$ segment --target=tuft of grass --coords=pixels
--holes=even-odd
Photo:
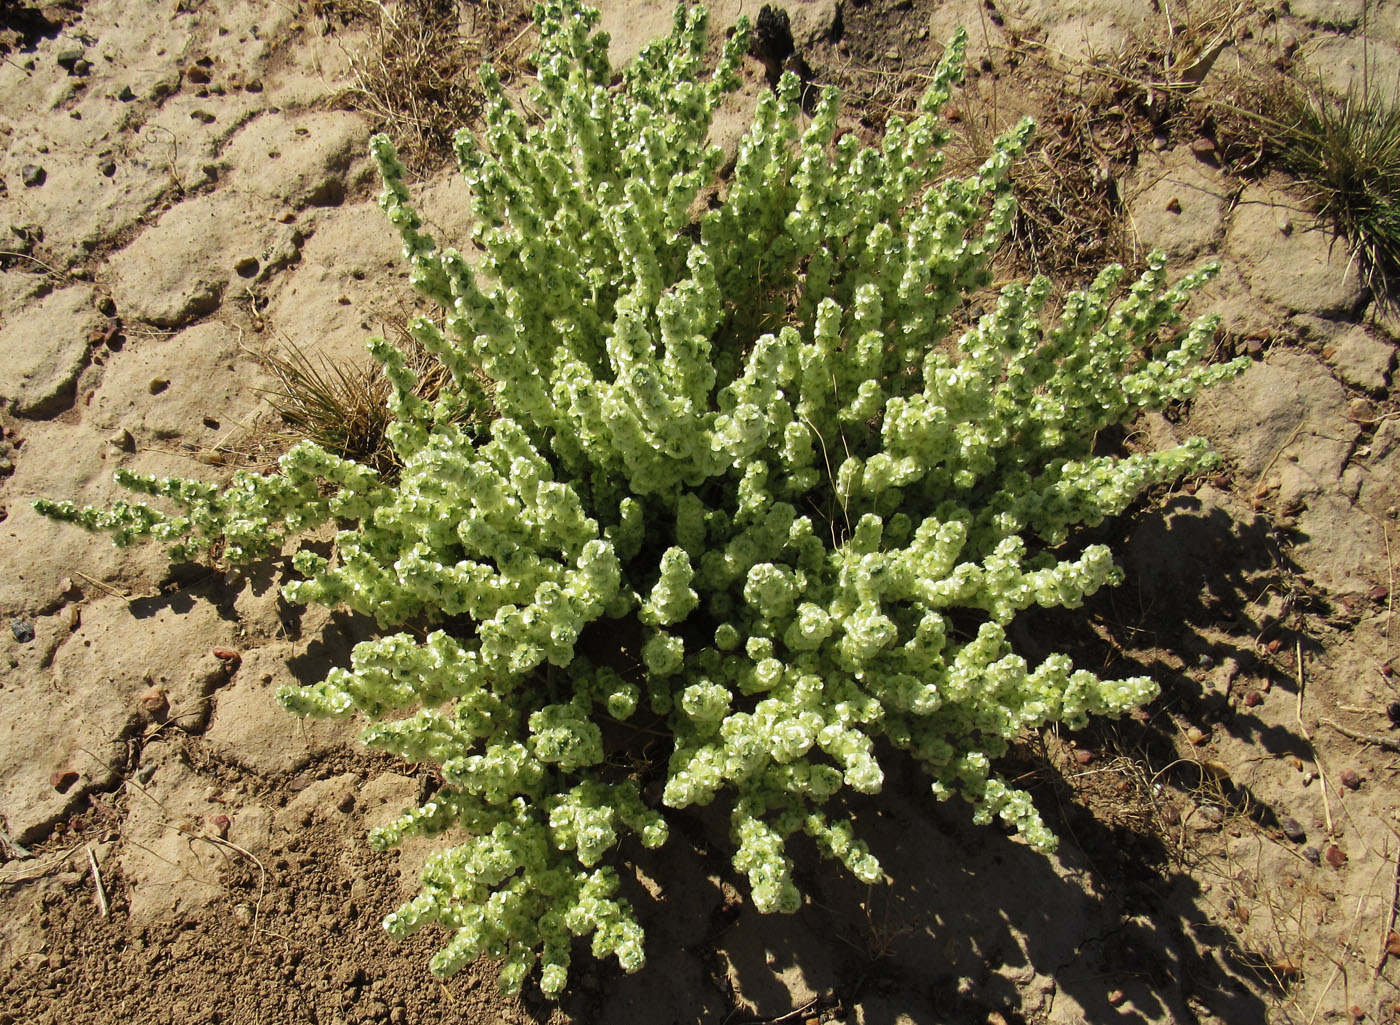
[[[422,168],[451,155],[452,136],[458,128],[474,119],[483,96],[475,71],[485,61],[493,62],[505,77],[521,60],[508,52],[528,33],[531,4],[524,0],[320,0],[318,13],[325,22],[369,22],[373,39],[368,47],[347,53],[355,81],[348,100],[371,117],[393,137],[400,154],[410,166]]]
[[[1284,90],[1284,120],[1280,123],[1278,163],[1305,183],[1321,216],[1333,223],[1357,257],[1370,286],[1378,293],[1386,292],[1400,272],[1400,106],[1354,89],[1341,97],[1295,87]]]
[[[392,387],[378,364],[332,360],[322,356],[314,358],[288,341],[285,355],[263,350],[253,354],[277,380],[277,385],[264,393],[287,429],[271,432],[281,443],[310,439],[328,451],[372,467],[388,480],[396,478],[401,465],[385,434],[393,419],[388,407]],[[399,343],[406,353],[406,365],[418,376],[417,395],[432,403],[451,375],[441,363],[406,332]],[[464,410],[459,419],[463,423],[486,418],[485,411]]]
[[[1395,286],[1400,283],[1400,105],[1373,92],[1367,82],[1340,95],[1327,90],[1319,83],[1300,80],[1295,74],[1283,73],[1242,85],[1229,100],[1213,103],[1224,149],[1236,169],[1248,170],[1258,166],[1275,168],[1295,178],[1302,186],[1319,218],[1330,224],[1344,240],[1359,265],[1366,284],[1378,297],[1395,301]]]

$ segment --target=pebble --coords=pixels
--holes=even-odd
[[[1263,695],[1257,690],[1251,690],[1244,695],[1243,704],[1247,707],[1254,707],[1260,704],[1263,700]]]
[[[131,452],[135,451],[135,440],[129,430],[121,429],[108,439],[109,443],[114,447],[122,451]]]
[[[159,394],[168,388],[170,384],[170,380],[162,377],[156,377],[151,379],[148,385],[148,392],[153,395]]]
[[[33,164],[27,164],[21,168],[21,178],[26,187],[35,187],[43,185],[46,180],[47,174],[46,170],[41,166]]]
[[[188,82],[198,85],[210,83],[210,76],[209,71],[198,63],[193,63],[185,70],[184,75]]]
[[[1094,760],[1094,756],[1093,752],[1085,749],[1079,749],[1075,751],[1075,759],[1078,764],[1083,765],[1088,765]]]
[[[115,176],[117,166],[114,160],[107,159],[98,164],[100,173],[105,177],[110,178]]]
[[[1328,846],[1324,855],[1325,859],[1329,865],[1335,869],[1339,869],[1348,862],[1348,856],[1337,845],[1333,844]]]
[[[213,123],[217,118],[212,112],[202,109],[197,109],[191,112],[191,118],[207,125]]]
[[[32,623],[24,620],[14,619],[10,625],[12,634],[15,640],[21,643],[28,643],[33,641],[35,637],[35,629]]]
[[[1349,768],[1341,771],[1339,778],[1342,785],[1348,789],[1355,791],[1359,789],[1361,785],[1361,778],[1355,770]]]
[[[1308,846],[1302,852],[1305,859],[1315,865],[1321,864],[1321,851],[1315,846]]]
[[[133,101],[136,97],[134,92],[129,85],[124,85],[118,93],[116,98],[122,102],[128,102]]]
[[[1294,843],[1302,843],[1306,838],[1306,833],[1302,825],[1295,818],[1287,817],[1282,820],[1280,824],[1282,830],[1287,838]]]
[[[85,51],[81,48],[68,48],[59,52],[56,58],[56,63],[62,68],[71,73],[78,61],[82,60],[85,55]]]
[[[1186,732],[1187,739],[1194,745],[1202,745],[1207,739],[1207,734],[1197,726],[1191,726]]]
[[[139,698],[141,704],[151,715],[159,717],[168,707],[168,700],[166,692],[161,688],[151,685]]]
[[[69,769],[67,770],[58,770],[52,773],[50,777],[50,783],[57,790],[61,792],[65,792],[79,779],[79,773],[73,770]]]

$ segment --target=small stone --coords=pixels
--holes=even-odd
[[[169,379],[161,377],[155,377],[150,380],[148,384],[148,392],[152,395],[156,395],[161,393],[169,387],[170,383]]]
[[[162,689],[153,685],[143,692],[139,700],[144,709],[153,716],[160,717],[168,708],[168,698],[166,692]]]
[[[1108,992],[1106,996],[1107,1002],[1112,1006],[1116,1007],[1122,1004],[1125,999],[1125,995],[1123,991],[1119,989],[1115,989]]]
[[[1181,203],[1178,197],[1174,196],[1169,199],[1165,205],[1165,211],[1175,214],[1180,214],[1182,209]]]
[[[1075,751],[1075,759],[1078,764],[1088,766],[1094,759],[1094,752],[1084,749],[1079,749]]]
[[[69,605],[64,613],[65,623],[69,631],[73,632],[77,630],[81,624],[81,607],[76,605]]]
[[[1389,589],[1384,585],[1376,584],[1368,592],[1367,597],[1373,601],[1383,601],[1389,596]]]
[[[209,83],[211,78],[209,71],[198,63],[193,63],[184,71],[184,76],[187,81],[193,84],[200,85]]]
[[[236,664],[241,661],[241,656],[236,650],[220,647],[216,647],[212,649],[212,654],[223,662]]]
[[[74,65],[70,72],[73,76],[82,78],[90,75],[93,67],[90,61],[84,59],[80,59],[74,63]],[[77,114],[77,110],[72,113]]]
[[[1339,775],[1339,779],[1342,785],[1346,788],[1354,791],[1359,789],[1361,785],[1361,778],[1355,770],[1349,768],[1341,771]]]
[[[37,187],[43,185],[46,180],[47,174],[43,167],[33,164],[27,164],[21,168],[21,179],[26,187]]]
[[[1302,825],[1295,818],[1287,817],[1281,821],[1280,826],[1285,836],[1291,841],[1295,843],[1302,843],[1306,838],[1306,833]]]
[[[1305,859],[1315,865],[1321,864],[1321,853],[1318,847],[1314,846],[1309,846],[1304,849],[1302,853]]]
[[[1337,845],[1333,844],[1328,846],[1324,855],[1325,859],[1330,866],[1335,869],[1339,869],[1347,863],[1349,859],[1345,852],[1340,849]]]
[[[217,120],[216,115],[207,110],[201,109],[197,109],[191,112],[191,118],[207,125],[212,123]]]
[[[79,778],[79,773],[73,770],[57,770],[50,775],[51,786],[62,794],[73,786]]]
[[[1200,160],[1214,164],[1217,158],[1215,142],[1206,137],[1202,136],[1193,141],[1190,145],[1191,152]]]
[[[1203,730],[1196,726],[1190,726],[1186,732],[1187,738],[1191,744],[1199,746],[1207,741],[1208,737]]]
[[[336,806],[339,811],[347,814],[353,810],[355,806],[355,797],[353,793],[347,791],[339,800]]]
[[[17,619],[13,619],[10,624],[12,635],[17,642],[22,643],[28,643],[33,641],[35,637],[35,629],[33,624],[25,620]]]
[[[130,85],[124,85],[118,93],[116,98],[122,102],[130,102],[134,100],[136,96]]]
[[[56,58],[56,63],[62,68],[71,73],[78,61],[82,60],[85,55],[85,51],[80,48],[68,48],[59,52]]]
[[[1387,934],[1386,943],[1386,952],[1392,956],[1400,956],[1400,933],[1392,930]]]
[[[206,822],[209,832],[221,838],[226,838],[231,822],[229,816],[222,814],[207,817]]]
[[[107,440],[109,444],[121,451],[128,452],[133,452],[135,449],[135,441],[130,431],[126,429],[120,429]]]
[[[1390,721],[1392,728],[1400,728],[1400,701],[1390,703],[1387,707],[1387,715]]]
[[[111,159],[105,159],[99,163],[98,167],[99,171],[104,177],[111,178],[115,176],[117,166],[115,161]]]
[[[1243,703],[1246,707],[1253,708],[1260,704],[1263,700],[1263,695],[1257,690],[1251,690],[1246,693],[1243,699]]]

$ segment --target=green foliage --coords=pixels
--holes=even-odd
[[[1120,574],[1105,546],[1076,544],[1071,529],[1120,512],[1146,487],[1211,465],[1204,443],[1120,459],[1092,453],[1094,434],[1240,370],[1200,365],[1216,321],[1180,326],[1180,309],[1211,268],[1169,285],[1160,258],[1124,293],[1112,267],[1047,319],[1048,280],[1006,286],[991,310],[955,337],[969,294],[988,285],[987,261],[1013,216],[1006,172],[1032,130],[1024,123],[1002,138],[976,175],[935,183],[945,136],[935,117],[960,76],[964,37],[955,38],[913,122],[893,120],[877,149],[837,133],[834,91],[804,119],[792,75],[762,99],[717,207],[695,213],[723,158],[705,135],[748,42],[741,24],[712,76],[702,76],[705,12],[680,9],[673,34],[645,49],[614,89],[596,14],[565,0],[540,7],[538,124],[514,110],[488,68],[485,139],[459,132],[456,147],[475,213],[475,262],[425,236],[386,138],[372,144],[386,186],[380,203],[401,234],[416,286],[446,311],[446,331],[421,318],[410,330],[452,375],[430,403],[397,348],[370,341],[392,385],[390,439],[402,468],[396,481],[304,442],[268,477],[238,474],[227,487],[122,474],[124,485],[177,506],[174,515],[127,503],[106,511],[42,501],[42,512],[115,533],[118,544],[152,536],[183,558],[218,541],[229,560],[253,558],[322,523],[338,524],[333,557],[298,551],[288,599],[358,609],[394,633],[356,646],[351,665],[278,697],[294,713],[366,716],[366,744],[441,767],[442,788],[370,839],[376,847],[460,827],[471,837],[428,861],[421,893],[384,923],[397,936],[436,922],[452,934],[431,968],[445,977],[479,955],[505,956],[501,986],[515,991],[538,962],[545,994],[565,987],[573,936],[632,971],[643,963],[642,929],[617,887],[630,843],[665,844],[671,810],[718,801],[729,809],[736,865],[760,911],[793,911],[801,903],[785,841],[799,831],[865,882],[881,879],[880,867],[833,797],[882,790],[884,753],[904,749],[927,771],[935,797],[964,796],[983,823],[999,816],[1042,848],[1054,843],[1028,797],[992,772],[992,763],[1023,730],[1121,713],[1155,694],[1150,679],[1101,680],[1057,654],[1034,666],[1012,651],[1004,627],[1028,605],[1074,607]],[[484,376],[500,415],[476,436],[459,427],[461,411],[485,404]]]

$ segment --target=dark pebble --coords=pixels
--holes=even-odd
[[[33,641],[35,637],[35,629],[32,623],[20,619],[16,619],[11,621],[10,625],[12,634],[16,641],[23,643],[27,643]]]
[[[206,84],[210,82],[210,75],[208,70],[200,64],[196,63],[191,65],[186,69],[185,74],[186,80],[193,84]]]
[[[45,169],[38,165],[31,164],[23,166],[21,173],[22,181],[26,187],[36,187],[42,185],[46,180],[47,175]]]
[[[1349,768],[1341,771],[1339,775],[1340,781],[1345,788],[1352,790],[1357,790],[1361,785],[1361,778],[1355,770]]]
[[[1282,820],[1280,824],[1282,830],[1287,838],[1294,843],[1302,843],[1306,838],[1306,832],[1300,823],[1291,816]]]
[[[70,73],[77,77],[86,77],[90,75],[92,71],[92,63],[85,59],[79,59],[74,65]]]
[[[1310,862],[1315,865],[1319,865],[1321,861],[1321,851],[1315,846],[1309,846],[1303,850],[1303,856]]]
[[[1393,727],[1400,728],[1400,701],[1390,703],[1387,709],[1387,715]]]
[[[117,99],[122,102],[128,102],[132,101],[137,97],[129,85],[124,85],[117,95]]]
[[[202,109],[197,109],[191,113],[190,117],[204,124],[213,123],[216,119],[216,115],[209,111]]]
[[[76,64],[85,57],[85,51],[81,48],[70,48],[62,51],[56,56],[56,61],[59,66],[70,72],[74,70]]]
[[[115,161],[109,159],[102,161],[99,165],[99,171],[105,177],[110,178],[114,177],[117,169]]]

